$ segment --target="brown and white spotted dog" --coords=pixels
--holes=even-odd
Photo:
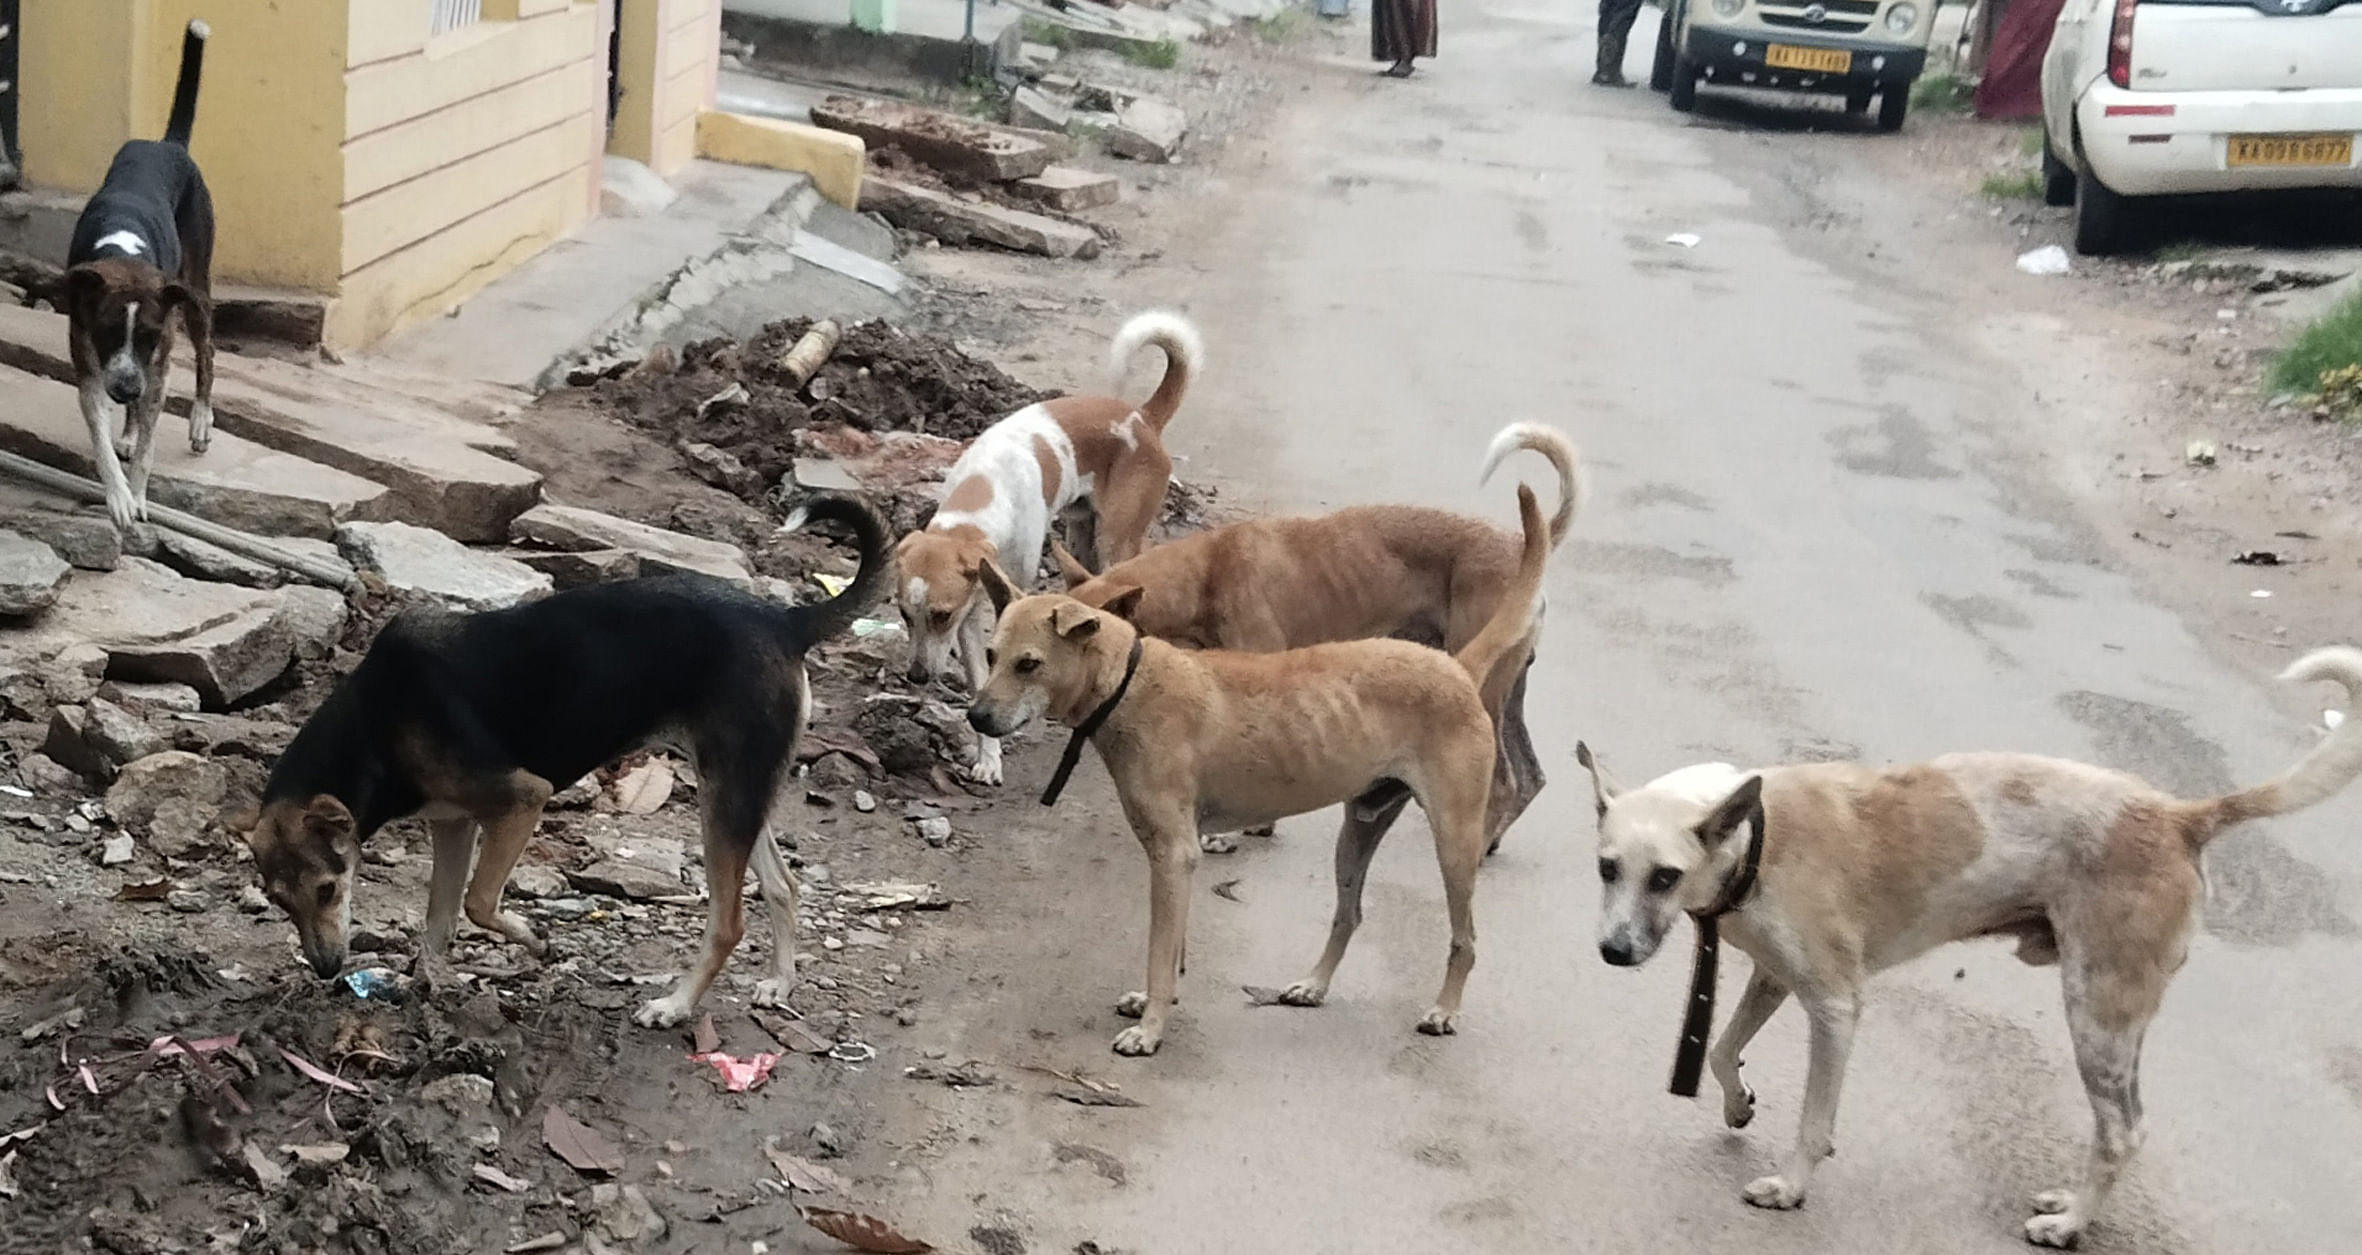
[[[1694,765],[1625,791],[1579,746],[1596,785],[1603,903],[1597,944],[1606,963],[1630,968],[1648,960],[1683,913],[1720,914],[1719,929],[1754,960],[1756,970],[1707,1061],[1722,1091],[1725,1123],[1742,1128],[1754,1115],[1754,1094],[1739,1077],[1743,1049],[1791,993],[1803,1004],[1811,1026],[1808,1074],[1799,1136],[1783,1168],[1746,1186],[1746,1201],[1775,1210],[1802,1206],[1814,1169],[1831,1151],[1838,1100],[1866,979],[1946,943],[1983,937],[2014,938],[2021,961],[2061,967],[2068,1026],[2096,1125],[2086,1170],[2076,1186],[2037,1194],[2024,1236],[2038,1246],[2073,1247],[2088,1228],[2140,1140],[2139,1062],[2144,1033],[2181,964],[2203,885],[2199,856],[2208,842],[2232,826],[2321,804],[2362,775],[2362,720],[2348,719],[2279,777],[2239,793],[2181,801],[2128,774],[2066,760],[2011,753],[1959,754],[1887,769],[1817,762],[1743,772],[1727,764]],[[2319,649],[2283,671],[2284,681],[2333,681],[2362,702],[2362,649]],[[1744,888],[1749,845],[1760,846],[1754,888]]]
[[[996,618],[978,573],[988,560],[1028,585],[1040,564],[1052,521],[1062,523],[1069,545],[1088,562],[1125,560],[1139,553],[1166,497],[1172,465],[1161,440],[1204,355],[1196,329],[1175,313],[1151,311],[1130,318],[1112,342],[1109,365],[1111,394],[1137,351],[1153,344],[1166,355],[1166,372],[1150,399],[1136,407],[1111,395],[1061,397],[1022,408],[982,432],[947,473],[943,497],[928,526],[903,538],[894,551],[898,582],[896,600],[913,642],[907,678],[915,685],[951,675],[955,655],[972,694],[988,671],[983,656]],[[980,735],[971,778],[986,785],[1002,782],[1000,741]]]

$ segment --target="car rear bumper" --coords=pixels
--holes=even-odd
[[[1838,39],[1756,30],[1717,30],[1693,24],[1688,29],[1684,52],[1717,85],[1815,92],[1838,92],[1854,89],[1908,84],[1921,74],[1927,57],[1923,47],[1874,43],[1855,38]],[[1851,68],[1845,73],[1804,71],[1773,67],[1766,63],[1766,49],[1772,44],[1805,49],[1849,52]]]
[[[2242,135],[2362,135],[2362,89],[2312,89],[2300,91],[2141,92],[2122,90],[2103,80],[2088,90],[2077,104],[2081,164],[2111,190],[2128,195],[2163,195],[2307,188],[2362,188],[2362,142],[2344,166],[2231,166],[2228,157],[2231,138]]]

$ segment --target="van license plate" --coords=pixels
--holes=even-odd
[[[2229,140],[2227,159],[2228,166],[2345,167],[2352,164],[2353,138],[2350,134],[2334,135],[2234,135]]]
[[[1851,67],[1851,52],[1846,50],[1830,50],[1798,47],[1773,43],[1766,46],[1765,61],[1766,67],[1833,74],[1849,74]]]

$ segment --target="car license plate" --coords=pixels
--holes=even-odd
[[[1774,43],[1766,46],[1765,63],[1768,67],[1821,73],[1840,74],[1849,73],[1851,66],[1851,52],[1846,50],[1830,50],[1798,47]]]
[[[2227,160],[2228,166],[2345,167],[2353,163],[2353,137],[2349,134],[2330,135],[2234,135],[2229,140]]]

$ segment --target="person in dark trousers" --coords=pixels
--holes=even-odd
[[[1390,77],[1407,78],[1413,73],[1413,58],[1437,56],[1437,23],[1436,0],[1372,0],[1372,60],[1392,62],[1385,74]]]
[[[1629,35],[1644,0],[1600,0],[1598,10],[1598,50],[1596,70],[1591,81],[1596,85],[1623,88],[1632,87],[1633,83],[1624,77],[1622,70]]]

